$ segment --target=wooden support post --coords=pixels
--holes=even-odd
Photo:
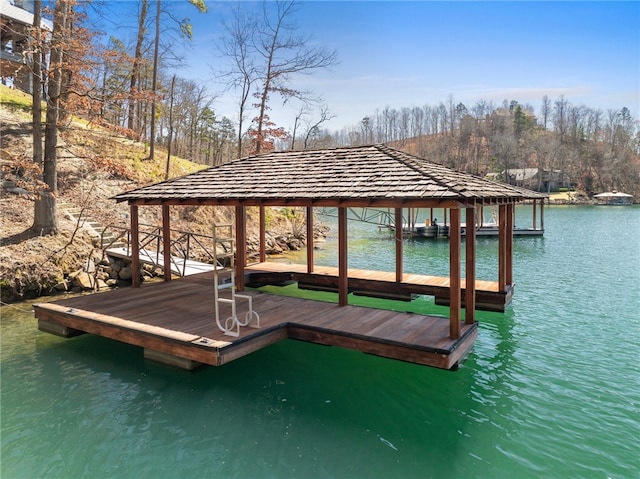
[[[172,276],[171,267],[171,244],[170,209],[169,205],[162,205],[162,234],[163,248],[162,247],[163,254],[163,269],[164,281],[170,281]],[[186,258],[185,259],[185,266],[186,264]]]
[[[505,285],[513,285],[513,236],[515,216],[515,205],[511,203],[507,205],[507,213],[506,217],[507,221],[506,232],[505,257]]]
[[[451,209],[450,216],[450,226],[449,230],[450,238],[450,334],[451,338],[455,339],[459,338],[460,334],[461,304],[461,276],[460,272],[461,256],[460,212],[460,209]]]
[[[306,207],[306,237],[307,268],[307,273],[313,273],[314,269],[314,230],[313,207]]]
[[[466,210],[466,235],[465,276],[465,324],[473,324],[475,320],[475,274],[476,266],[475,262],[476,252],[476,239],[475,216],[475,207],[468,207]]]
[[[505,205],[499,205],[499,216],[498,221],[499,225],[498,264],[498,277],[499,291],[502,292],[506,290],[506,263],[507,221],[507,213]]]
[[[541,230],[544,231],[544,199],[541,200],[540,209],[540,220]]]
[[[236,269],[236,291],[244,291],[244,271],[246,264],[246,208],[242,206],[236,206],[235,208],[236,242],[235,240],[236,253],[235,263]]]
[[[537,213],[537,200],[535,199],[533,199],[533,213],[532,226],[535,231],[537,224],[537,217],[536,219]]]
[[[402,208],[395,208],[395,255],[395,259],[396,281],[398,283],[402,282],[403,278],[403,221]]]
[[[259,262],[266,262],[266,222],[265,207],[260,205],[259,210]]]
[[[344,207],[339,207],[338,210],[338,289],[339,299],[338,304],[345,307],[348,303],[348,260],[347,256],[348,248],[348,237],[347,228],[348,224],[347,219],[347,209]]]
[[[131,261],[132,287],[140,287],[141,282],[140,279],[140,268],[141,266],[140,259],[139,228],[138,205],[130,205],[131,227]]]

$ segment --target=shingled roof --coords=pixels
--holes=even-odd
[[[114,197],[118,202],[127,201],[131,204],[169,204],[286,205],[354,205],[376,204],[389,206],[400,205],[435,205],[454,202],[473,203],[517,202],[532,197],[522,189],[459,172],[419,157],[382,145],[363,146],[315,150],[272,152],[243,158],[191,174],[119,194]]]

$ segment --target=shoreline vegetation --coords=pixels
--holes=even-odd
[[[55,235],[40,235],[31,228],[34,221],[34,171],[32,165],[32,125],[29,108],[30,96],[2,86],[0,90],[1,158],[2,175],[0,203],[0,286],[2,303],[10,303],[44,296],[105,290],[117,287],[128,287],[131,283],[130,267],[105,257],[100,245],[100,228],[109,226],[128,227],[128,208],[126,204],[116,204],[111,198],[117,193],[164,179],[167,152],[158,149],[153,160],[144,158],[149,154],[147,146],[80,121],[74,121],[60,131],[57,151],[58,159],[58,190],[56,198],[56,217],[59,233]],[[292,209],[270,210],[267,219],[267,242],[270,254],[280,254],[304,247],[306,231],[300,219],[303,214]],[[201,206],[171,210],[171,221],[176,229],[211,236],[213,223],[229,223],[234,214],[228,208]],[[249,256],[257,254],[258,234],[258,208],[248,208]],[[169,177],[182,176],[207,166],[172,156]],[[145,215],[140,218],[141,224],[162,225],[161,208],[145,208]],[[163,274],[162,269],[145,266],[140,273],[143,280],[150,281]],[[326,234],[326,227],[318,224],[315,233],[319,241]]]

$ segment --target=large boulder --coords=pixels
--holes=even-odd
[[[74,285],[79,287],[85,290],[94,290],[96,285],[95,278],[87,272],[81,271],[74,279]]]

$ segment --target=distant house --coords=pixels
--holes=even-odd
[[[537,189],[540,183],[540,170],[537,168],[524,168],[520,169],[507,169],[508,183],[517,186],[533,189]]]
[[[3,84],[8,84],[28,93],[32,93],[32,83],[29,52],[29,30],[32,26],[34,18],[33,9],[33,1],[25,0],[0,0],[0,70]],[[47,20],[42,20],[41,25],[42,29],[52,30],[52,23]]]
[[[519,169],[510,169],[506,170],[506,176],[504,171],[497,173],[490,173],[485,176],[490,180],[507,182],[512,185],[522,187],[536,191],[553,191],[563,187],[569,187],[570,183],[562,170],[544,170],[537,168],[523,168]]]

